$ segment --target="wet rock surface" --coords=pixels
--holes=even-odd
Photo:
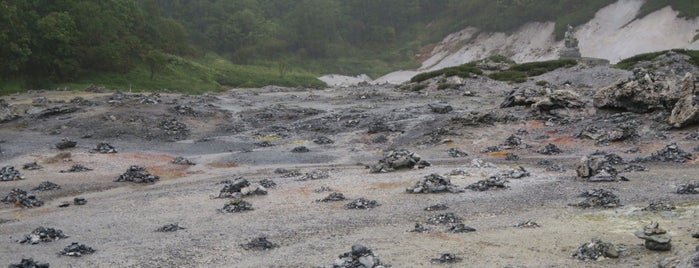
[[[610,191],[602,189],[587,190],[578,196],[586,199],[576,204],[570,204],[576,206],[583,208],[611,208],[621,206],[620,198]]]
[[[406,193],[440,193],[444,192],[457,193],[465,191],[458,186],[452,184],[449,179],[443,176],[436,174],[430,174],[421,179],[415,183],[415,185],[406,189]]]
[[[145,167],[133,165],[128,168],[126,172],[119,176],[114,179],[115,182],[124,182],[145,183],[154,183],[160,179],[158,176],[150,174]]]
[[[279,245],[273,243],[268,240],[267,237],[257,237],[246,243],[242,244],[239,245],[246,250],[268,250],[279,247]]]
[[[646,249],[657,251],[668,251],[672,249],[671,241],[671,237],[665,229],[660,228],[658,222],[651,222],[650,224],[643,227],[642,229],[635,232],[634,235],[639,238],[645,241],[644,245]]]
[[[319,268],[381,268],[390,267],[390,266],[382,262],[378,256],[373,253],[371,249],[359,244],[356,244],[351,247],[351,251],[339,255],[337,259],[331,265],[319,266]]]
[[[13,263],[8,266],[8,268],[49,268],[51,264],[47,263],[37,262],[32,258],[25,258],[27,259],[23,259],[18,263]]]
[[[344,208],[349,209],[369,209],[377,207],[381,205],[378,201],[374,200],[370,200],[365,198],[357,198],[359,199],[355,199],[349,203],[345,204]]]
[[[64,248],[59,254],[62,255],[76,257],[80,257],[87,254],[91,254],[95,252],[96,252],[96,250],[84,244],[81,244],[77,242],[74,242]]]
[[[186,228],[179,226],[179,224],[175,223],[173,224],[167,224],[163,226],[156,229],[156,232],[173,232],[186,229]]]
[[[17,242],[23,244],[37,244],[41,242],[52,242],[61,239],[68,238],[68,236],[63,233],[64,232],[59,229],[42,227],[38,227],[33,231],[29,234],[26,234],[23,239],[18,240]]]
[[[0,181],[7,181],[22,180],[25,178],[20,174],[21,173],[12,166],[5,166],[1,168],[0,169]]]
[[[577,259],[583,261],[595,261],[600,260],[604,258],[618,258],[620,254],[619,253],[619,249],[613,244],[608,242],[604,242],[599,239],[592,239],[591,241],[583,244],[576,249],[572,256]]]
[[[26,208],[41,207],[45,202],[41,200],[36,197],[36,196],[25,191],[17,188],[10,190],[12,191],[1,200],[4,203],[8,204],[12,204]]]

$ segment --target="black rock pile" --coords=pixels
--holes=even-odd
[[[699,182],[693,182],[695,183],[682,184],[677,187],[676,192],[678,194],[699,194]]]
[[[189,130],[187,126],[183,123],[173,118],[164,120],[159,123],[160,129],[162,129],[168,137],[177,140],[182,139],[188,136]]]
[[[476,229],[465,225],[464,223],[456,223],[458,224],[453,225],[448,228],[448,231],[452,233],[462,233],[475,232],[476,230]]]
[[[379,257],[373,254],[373,252],[368,248],[362,245],[353,245],[350,252],[347,252],[340,255],[338,257],[331,265],[319,266],[319,268],[380,268],[391,267],[389,265],[382,263]]]
[[[449,208],[446,204],[441,203],[439,204],[431,205],[425,208],[424,210],[427,211],[436,211],[445,210]]]
[[[694,158],[692,154],[684,151],[680,149],[676,143],[672,143],[660,150],[651,154],[651,156],[640,158],[633,160],[636,162],[673,162],[682,163],[688,160],[693,160]]]
[[[180,156],[179,156],[175,158],[171,161],[171,163],[179,165],[195,165],[195,163],[188,159],[184,157]]]
[[[376,200],[370,200],[363,198],[358,198],[345,205],[346,210],[347,209],[369,209],[374,208],[380,206],[380,202],[379,204]]]
[[[640,210],[645,211],[671,211],[677,208],[674,205],[665,203],[666,202],[660,201],[653,201],[649,203],[649,205]]]
[[[79,164],[73,164],[70,169],[65,170],[61,170],[58,172],[63,173],[67,173],[80,172],[84,172],[94,170],[83,165]]]
[[[304,153],[311,152],[309,151],[311,150],[304,146],[297,146],[299,147],[295,147],[290,151],[293,153]]]
[[[615,141],[619,141],[629,139],[638,136],[635,125],[631,123],[620,123],[614,127],[602,128],[590,125],[574,136],[580,138],[585,137],[594,140],[598,144],[607,145],[611,142]]]
[[[562,152],[562,150],[555,145],[550,143],[543,148],[537,151],[539,153],[545,155],[551,155],[558,154]]]
[[[409,169],[414,167],[423,168],[431,165],[430,163],[424,160],[421,160],[420,156],[416,154],[404,149],[399,149],[401,150],[391,151],[386,154],[383,159],[379,160],[377,164],[370,167],[370,172],[375,173],[390,172],[399,169]]]
[[[41,183],[36,187],[31,190],[36,191],[47,191],[59,189],[61,188],[60,186],[56,184],[49,181],[45,181]]]
[[[303,181],[308,180],[313,180],[326,179],[330,177],[329,171],[325,170],[313,170],[313,171],[306,173],[297,180]]]
[[[65,138],[59,142],[55,144],[55,147],[60,150],[77,147],[76,146],[78,142]]]
[[[634,235],[639,238],[645,241],[644,245],[646,249],[657,251],[668,251],[672,249],[671,241],[671,237],[665,229],[660,228],[658,222],[651,222],[650,224],[643,227],[642,229],[635,232]]]
[[[249,183],[245,178],[240,177],[233,180],[234,181],[227,180],[223,182],[226,185],[221,189],[218,198],[238,198],[243,196],[254,195],[267,195],[267,189],[261,185],[256,183],[254,184]]]
[[[252,205],[252,204],[244,200],[240,199],[234,199],[227,203],[226,203],[222,209],[218,209],[219,212],[224,213],[233,213],[246,211],[253,210]]]
[[[241,247],[246,250],[268,250],[279,247],[280,246],[271,242],[265,237],[257,237],[248,242],[249,243],[240,244]]]
[[[591,241],[583,244],[575,250],[575,252],[571,255],[579,260],[586,261],[595,261],[599,260],[603,258],[619,258],[619,251],[616,246],[611,243],[605,242],[598,239],[592,239]]]
[[[94,253],[96,250],[84,244],[76,243],[78,242],[74,242],[70,244],[71,245],[65,247],[59,254],[68,256],[79,257],[83,255],[90,254]]]
[[[36,162],[29,162],[31,163],[27,163],[23,164],[23,165],[22,169],[27,170],[37,170],[43,168],[43,167]]]
[[[333,140],[329,138],[324,136],[321,136],[314,139],[313,140],[314,143],[321,145],[329,144],[333,144],[334,142]]]
[[[447,213],[435,215],[428,218],[427,221],[428,224],[437,225],[454,225],[460,223],[462,223],[463,219],[455,214],[450,212],[451,213]]]
[[[277,186],[276,182],[270,179],[263,179],[257,182],[265,188],[273,188]]]
[[[464,188],[470,189],[476,191],[485,191],[493,189],[504,189],[509,187],[505,184],[509,182],[508,181],[507,179],[495,177],[490,177],[490,178],[483,180],[477,181],[477,182],[467,186]]]
[[[583,192],[580,196],[585,198],[585,200],[579,203],[570,205],[586,208],[592,208],[596,207],[609,208],[617,207],[621,205],[619,197],[618,197],[611,192],[603,189],[593,189],[595,190],[587,191]]]
[[[431,229],[419,223],[416,223],[413,229],[409,230],[409,232],[413,232],[422,233],[429,232]]]
[[[449,148],[447,152],[450,157],[455,158],[459,158],[468,156],[469,155],[465,152],[457,148]]]
[[[73,199],[73,203],[76,205],[80,205],[79,206],[87,204],[87,200],[84,198],[77,197]]]
[[[117,151],[115,147],[107,143],[99,143],[96,147],[96,148],[90,150],[91,153],[101,153],[105,154],[112,153],[117,153]]]
[[[153,183],[159,180],[158,176],[150,174],[145,167],[133,165],[128,168],[126,172],[119,176],[115,178],[114,182],[124,182],[145,183]]]
[[[341,201],[346,200],[345,195],[339,192],[332,192],[326,197],[325,198],[316,200],[316,202],[330,202]]]
[[[576,172],[578,177],[583,178],[589,181],[615,181],[617,178],[618,172],[613,165],[615,162],[605,155],[594,154],[582,157],[580,161],[576,168]]]
[[[49,263],[44,263],[36,262],[31,258],[27,258],[29,259],[22,259],[19,263],[11,264],[7,267],[10,268],[48,268],[50,267]]]
[[[278,168],[274,170],[274,173],[279,174],[281,174],[282,177],[287,178],[300,176],[302,175],[300,171],[296,169],[291,170],[283,168]]]
[[[15,188],[6,196],[1,200],[4,203],[13,204],[27,208],[37,207],[41,206],[45,203],[38,199],[35,195],[27,193],[26,191],[16,188]]]
[[[459,188],[459,186],[452,184],[449,179],[443,176],[436,174],[430,174],[421,179],[415,183],[415,185],[406,189],[406,193],[441,193],[445,192],[456,193],[462,192],[465,190]]]
[[[529,220],[528,220],[516,224],[515,227],[520,228],[539,228],[540,226],[539,224],[533,221]]]
[[[5,166],[1,168],[0,169],[0,181],[6,181],[23,180],[24,178],[25,177],[21,176],[20,172],[17,170],[12,166]]]
[[[156,229],[156,232],[174,232],[180,230],[187,229],[185,228],[180,226],[176,223],[174,224],[168,224]]]
[[[441,264],[450,263],[456,263],[462,261],[462,258],[456,256],[456,255],[449,253],[445,253],[440,256],[441,257],[431,259],[431,263],[437,263]]]
[[[53,228],[39,227],[32,231],[30,234],[26,234],[23,239],[17,241],[18,243],[27,244],[37,244],[41,242],[51,242],[55,241],[59,239],[67,238],[68,236],[64,234],[62,230]]]
[[[519,179],[530,176],[530,174],[524,167],[520,166],[519,167],[512,169],[507,169],[498,171],[497,173],[489,176],[489,178],[493,178],[502,180],[513,179]]]

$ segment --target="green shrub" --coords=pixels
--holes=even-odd
[[[417,83],[436,77],[444,75],[445,77],[458,76],[464,78],[470,77],[472,74],[478,75],[482,75],[483,71],[476,67],[474,63],[469,63],[458,66],[446,68],[429,72],[419,74],[411,78],[410,82]]]
[[[639,62],[644,61],[648,61],[653,60],[659,56],[667,52],[668,51],[663,51],[659,52],[656,52],[639,54],[625,59],[618,62],[615,66],[617,68],[628,70],[629,70],[633,69],[635,65]]]
[[[490,74],[489,77],[492,79],[502,81],[510,81],[518,83],[526,82],[526,81],[528,77],[526,73],[520,71],[512,70],[503,70],[505,71],[501,71]]]
[[[549,84],[549,82],[544,80],[540,80],[535,83],[535,84],[539,86],[545,86]]]

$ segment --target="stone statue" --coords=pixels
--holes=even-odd
[[[560,54],[560,58],[580,58],[581,56],[578,46],[578,40],[574,37],[573,32],[573,28],[571,25],[567,25],[567,30],[564,35],[564,45],[565,47],[561,50]]]

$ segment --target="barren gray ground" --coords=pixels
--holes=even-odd
[[[655,267],[657,260],[671,258],[684,259],[693,253],[698,242],[691,234],[699,231],[699,202],[696,195],[674,194],[677,185],[697,181],[697,160],[680,163],[644,163],[650,171],[623,173],[630,181],[586,182],[576,177],[575,166],[581,157],[599,150],[618,154],[627,160],[647,156],[673,142],[690,153],[699,143],[684,138],[698,128],[656,129],[650,123],[643,125],[639,139],[598,145],[593,140],[573,137],[583,125],[594,123],[609,112],[588,107],[560,113],[572,114],[581,119],[570,124],[531,113],[529,107],[498,108],[513,86],[480,78],[458,89],[405,91],[387,85],[328,89],[291,89],[287,88],[239,89],[203,96],[185,96],[163,93],[158,96],[126,94],[116,103],[113,92],[34,92],[3,97],[9,103],[29,112],[66,104],[78,95],[92,103],[78,105],[79,111],[39,118],[30,115],[0,124],[1,164],[21,168],[22,164],[37,161],[44,169],[20,170],[26,180],[0,182],[0,198],[15,188],[29,190],[46,180],[59,184],[63,189],[34,193],[47,202],[39,208],[20,208],[8,203],[0,205],[0,266],[31,257],[55,267],[313,267],[330,264],[354,244],[364,244],[391,267],[431,267],[430,259],[448,252],[465,259],[452,267]],[[451,183],[464,187],[498,171],[519,166],[526,168],[532,176],[510,181],[508,189],[437,194],[407,194],[405,189],[426,175],[462,169],[468,174],[451,176]],[[242,176],[252,182],[270,178],[278,184],[265,195],[246,197],[255,210],[228,214],[217,212],[229,200],[215,198],[222,186],[220,181]],[[552,72],[540,78],[562,88],[564,83],[583,96],[630,74],[601,67],[578,67],[571,73]],[[405,147],[433,164],[429,167],[374,174],[364,167],[376,163],[387,151]],[[575,249],[594,237],[622,246],[621,258],[583,262],[570,257]],[[655,220],[673,236],[671,252],[653,252],[645,249],[633,232]],[[431,215],[453,211],[477,232],[449,234],[443,226],[432,226],[429,233],[408,232],[417,223],[424,223]],[[608,209],[573,207],[582,191],[600,188],[609,189],[619,196],[622,206]],[[53,242],[27,245],[14,242],[39,226],[58,228],[71,237]],[[145,166],[162,180],[146,185],[112,181],[133,164]],[[509,150],[520,158],[509,162],[501,152],[481,153],[487,146],[498,145],[517,132],[531,148]],[[299,169],[301,173],[326,170],[330,178],[304,181],[274,173],[276,168]],[[73,241],[92,246],[97,252],[78,258],[56,254]],[[263,235],[280,247],[265,251],[247,251],[239,245]],[[343,205],[359,196],[378,201],[382,206],[367,210],[346,210]],[[349,201],[323,203],[313,202],[331,193],[314,191],[324,186],[343,193]],[[510,120],[489,119],[473,123],[466,119],[472,111],[507,114]],[[640,211],[655,199],[677,205],[677,210],[665,212]],[[165,132],[159,124],[172,118],[187,126],[188,132]],[[120,151],[115,154],[88,153],[99,142],[109,142]],[[432,113],[427,104],[445,100],[454,110],[445,114]],[[76,148],[59,151],[52,146],[65,136],[79,142]],[[547,171],[536,163],[544,159],[566,167],[564,172]],[[162,225],[176,222],[187,229],[171,233],[153,232]],[[81,173],[58,173],[78,162],[95,170]],[[543,155],[536,152],[550,142],[564,151],[556,155]],[[89,200],[84,206],[57,207],[77,196]],[[170,163],[175,156],[184,156],[198,164],[189,167]],[[444,211],[424,211],[425,206],[445,202],[450,208]],[[514,228],[515,224],[529,219],[538,223],[541,228]],[[197,112],[180,114],[172,111],[177,104],[192,107]],[[453,147],[468,153],[467,157],[451,158],[446,152]],[[498,166],[481,168],[470,165],[477,158]],[[312,142],[318,136],[330,137],[335,143],[320,145]],[[305,145],[310,152],[294,153],[292,148]],[[53,160],[59,152],[71,152],[68,158]],[[50,102],[30,104],[38,97],[44,97]],[[142,98],[156,98],[158,103],[149,103]],[[624,153],[637,146],[641,152]],[[274,146],[257,146],[265,140]]]

